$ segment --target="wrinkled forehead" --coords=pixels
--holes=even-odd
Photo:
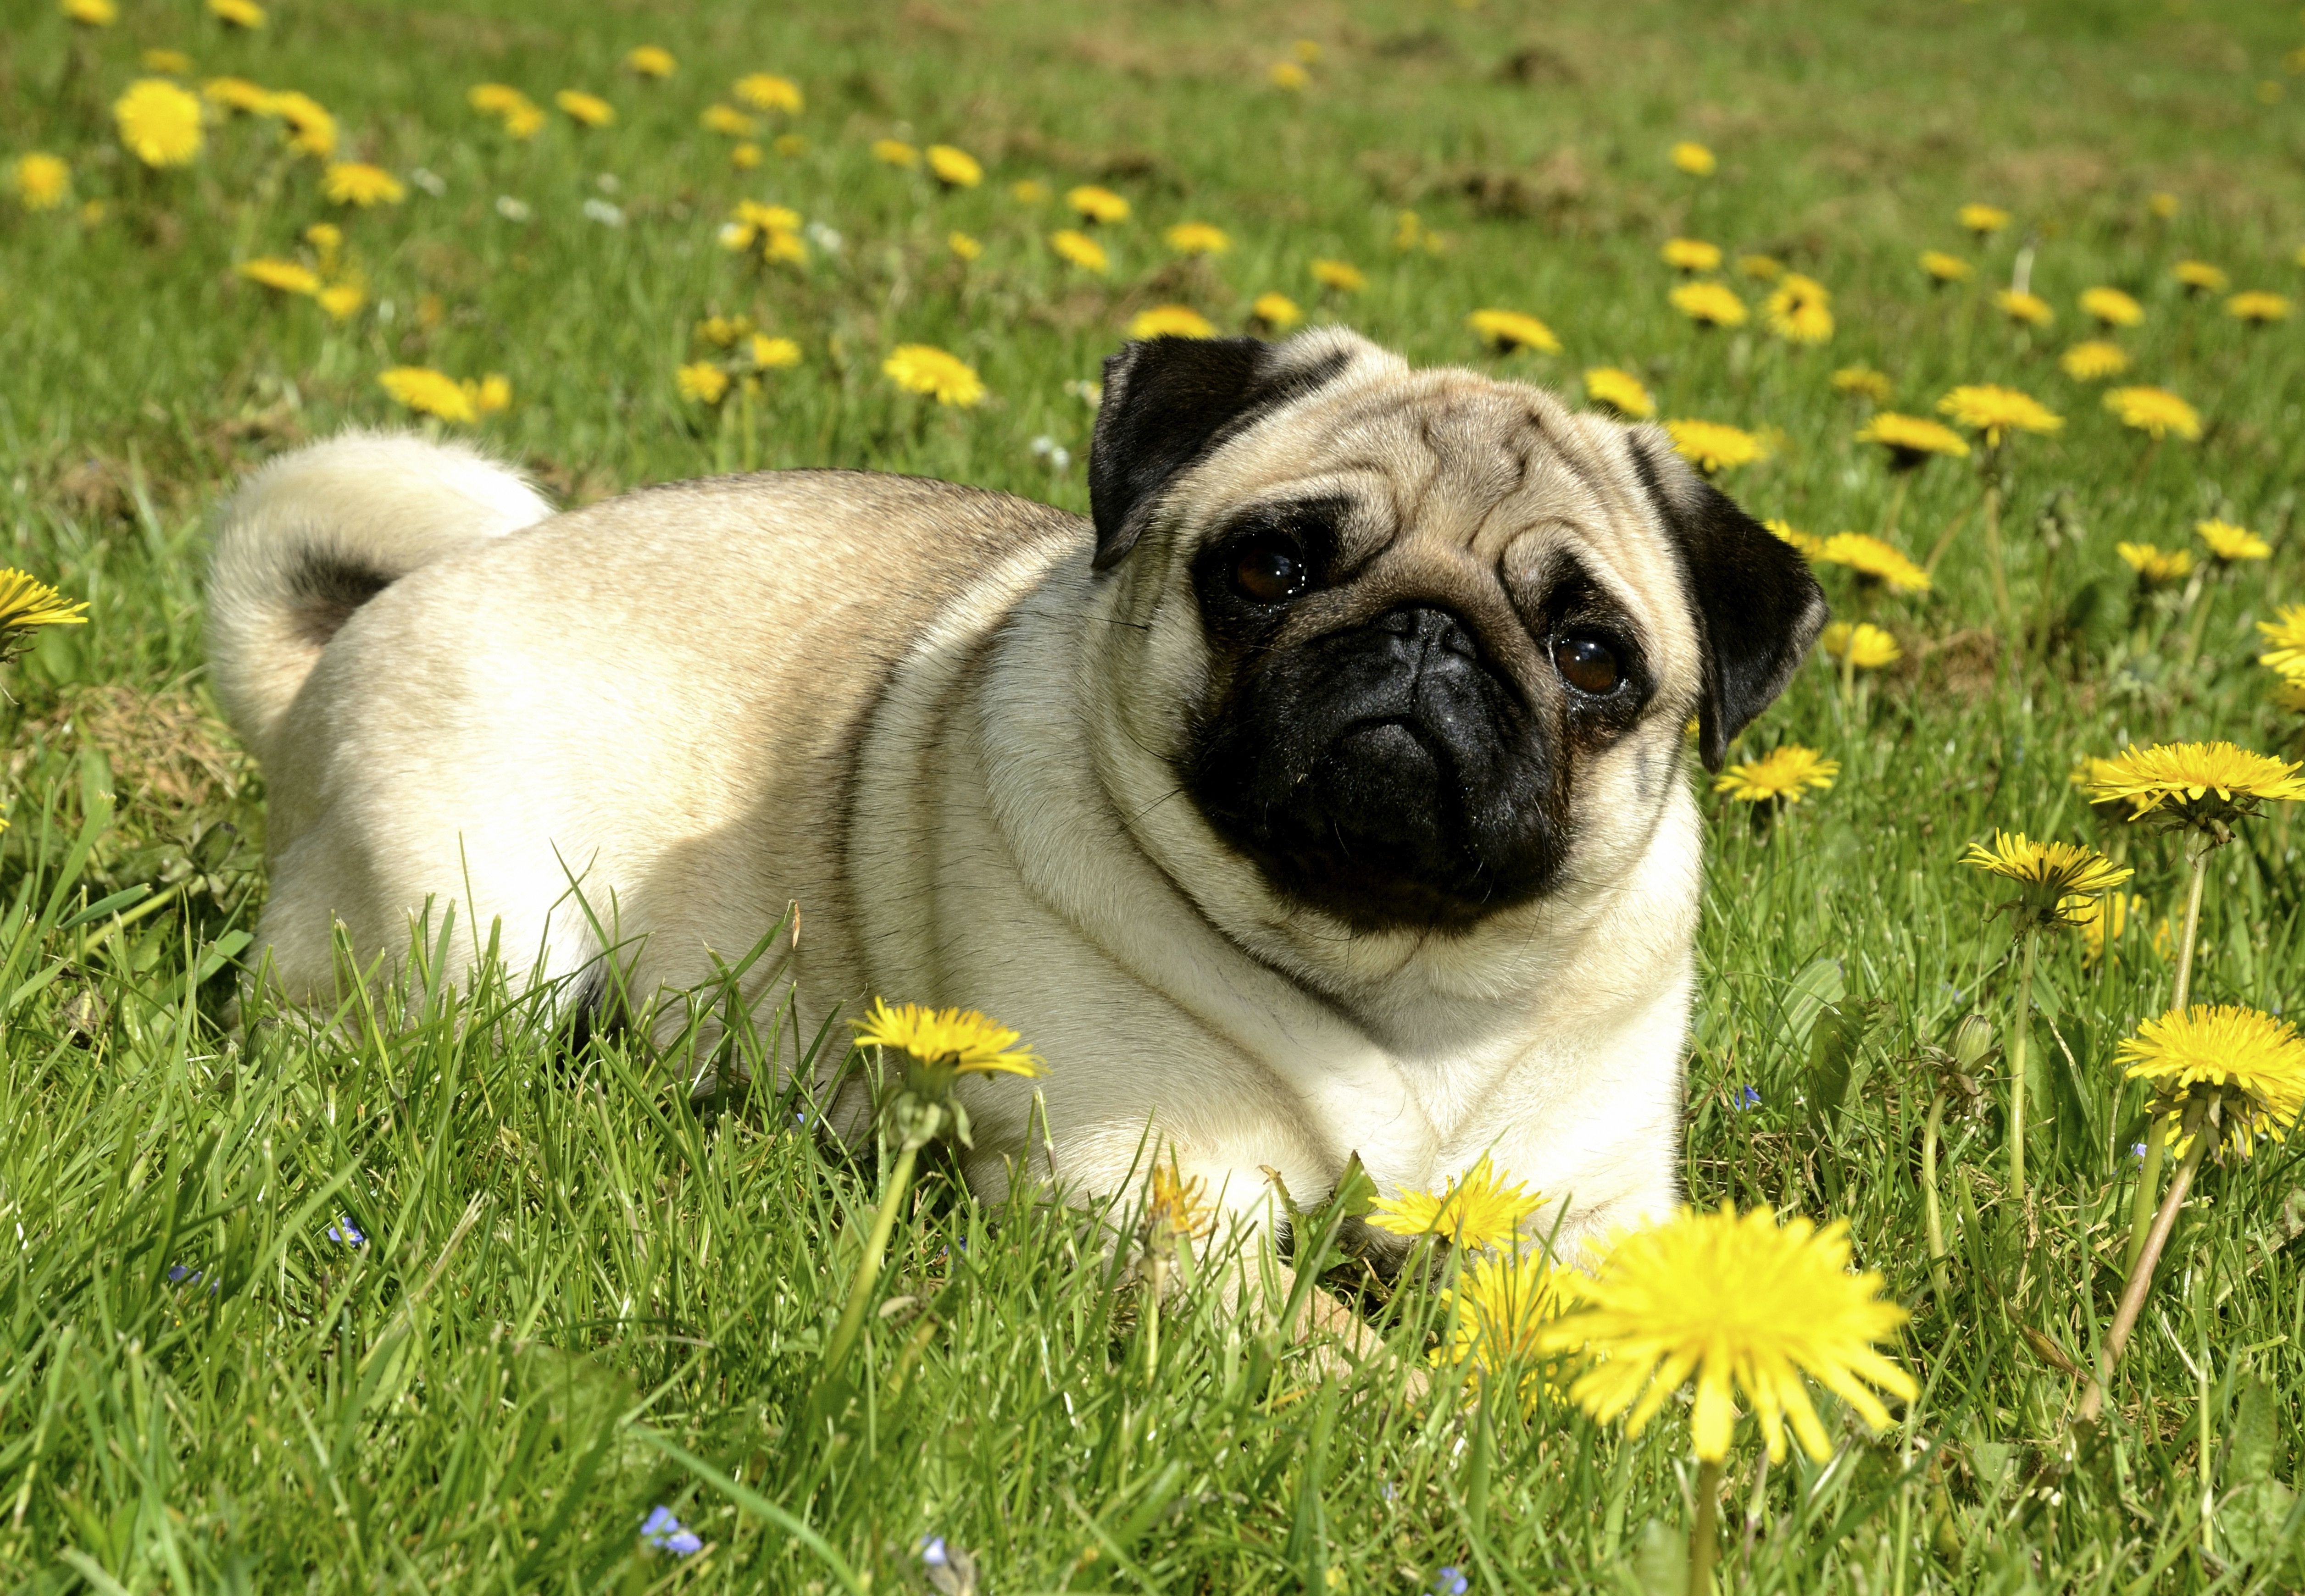
[[[1341,385],[1313,395],[1227,443],[1195,473],[1181,508],[1216,531],[1227,517],[1270,504],[1325,500],[1337,506],[1333,522],[1348,555],[1386,546],[1455,551],[1480,565],[1505,568],[1573,553],[1597,575],[1648,593],[1675,576],[1671,556],[1622,427],[1572,412],[1546,393],[1462,371],[1438,370]]]

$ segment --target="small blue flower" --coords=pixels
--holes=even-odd
[[[1436,1575],[1433,1588],[1433,1596],[1464,1596],[1469,1587],[1469,1580],[1459,1569],[1452,1566],[1441,1567]]]
[[[943,1567],[948,1565],[949,1558],[946,1541],[942,1536],[923,1537],[918,1547],[918,1555],[923,1563],[933,1567]]]
[[[1739,1088],[1732,1100],[1732,1107],[1739,1111],[1750,1110],[1761,1107],[1763,1099],[1757,1089],[1748,1084]]]
[[[326,1234],[328,1239],[348,1246],[358,1247],[367,1244],[367,1238],[349,1216],[340,1216],[338,1219],[327,1228]]]
[[[683,1557],[690,1556],[702,1549],[702,1542],[699,1537],[682,1524],[668,1508],[659,1505],[653,1508],[642,1525],[640,1533],[642,1540],[654,1548]]]
[[[2148,1147],[2147,1143],[2140,1142],[2132,1144],[2131,1151],[2133,1156],[2140,1161],[2148,1156]]]
[[[166,1273],[166,1277],[171,1283],[179,1284],[189,1282],[194,1284],[200,1284],[204,1277],[200,1272],[182,1265],[171,1265]]]

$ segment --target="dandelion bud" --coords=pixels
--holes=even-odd
[[[1952,1051],[1958,1067],[1965,1074],[1973,1074],[1992,1051],[1994,1041],[1994,1028],[1990,1021],[1979,1013],[1971,1013],[1961,1021],[1954,1032]]]

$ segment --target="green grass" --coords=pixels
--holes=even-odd
[[[1760,836],[1722,813],[1706,901],[1686,1168],[1692,1197],[1848,1217],[1860,1257],[1916,1314],[1900,1349],[1926,1389],[1895,1430],[1758,1474],[1749,1431],[1731,1461],[1729,1574],[1751,1591],[2284,1591],[2305,1583],[2293,1476],[2305,1408],[2305,1174],[2293,1144],[2205,1174],[2121,1375],[2104,1444],[2067,1462],[2076,1387],[2041,1350],[2087,1363],[2111,1314],[2141,1102],[2111,1066],[2114,1045],[2170,994],[2150,934],[2180,886],[2173,843],[2109,832],[2067,782],[2079,755],[2178,736],[2296,749],[2297,723],[2271,709],[2250,624],[2300,594],[2298,324],[2254,333],[2173,285],[2173,262],[2197,255],[2250,287],[2298,289],[2305,204],[2294,8],[2250,4],[1689,4],[1175,5],[306,5],[282,0],[261,34],[225,35],[190,0],[124,0],[118,28],[75,37],[45,0],[16,0],[0,43],[0,157],[43,148],[73,160],[75,208],[0,215],[0,487],[15,561],[92,600],[91,625],[50,635],[13,668],[0,903],[0,1570],[30,1590],[926,1588],[922,1535],[969,1550],[986,1590],[1425,1591],[1445,1565],[1482,1590],[1670,1591],[1693,1476],[1680,1409],[1629,1444],[1552,1400],[1476,1424],[1451,1396],[1403,1403],[1395,1376],[1323,1383],[1301,1349],[1214,1312],[1205,1282],[1162,1316],[1159,1373],[1148,1378],[1137,1307],[1086,1222],[1042,1208],[984,1210],[933,1172],[899,1225],[854,1406],[829,1430],[798,1421],[880,1182],[764,1097],[699,1118],[665,1062],[611,1041],[572,1060],[501,990],[448,1012],[356,1014],[327,1033],[229,1022],[237,955],[261,898],[261,785],[216,721],[200,666],[202,517],[242,471],[299,439],[395,418],[376,374],[403,362],[511,378],[515,404],[473,430],[573,499],[739,465],[830,464],[926,471],[1083,507],[1090,408],[1075,392],[1137,308],[1180,301],[1231,327],[1274,287],[1424,361],[1475,361],[1572,389],[1583,365],[1629,364],[1674,415],[1773,429],[1776,452],[1728,480],[1749,507],[1819,532],[1881,527],[1892,488],[1829,371],[1867,361],[1920,413],[1956,381],[2009,381],[2068,416],[2063,432],[2012,445],[2003,619],[1964,465],[1930,466],[1901,505],[1899,539],[1918,552],[1967,514],[1931,596],[1878,607],[1908,656],[1851,710],[1816,666],[1743,743],[1807,742],[1842,761],[1841,777]],[[2099,967],[2057,942],[2037,981],[2030,1224],[2003,1199],[2004,1087],[1948,1135],[1949,1293],[1933,1295],[1921,1237],[1919,1053],[1979,1006],[2005,1031],[2015,970],[1961,845],[1999,826],[2121,849],[2152,907]],[[106,109],[156,45],[331,106],[349,151],[442,186],[343,222],[372,305],[344,327],[230,275],[334,213],[267,123],[219,126],[193,168],[150,174],[123,164]],[[2264,819],[2215,857],[2196,995],[2291,1010],[2305,987],[2304,886],[2292,820]],[[1778,255],[1831,287],[1840,331],[1823,351],[1690,329],[1668,310],[1657,245],[1677,232]],[[2199,405],[2206,437],[2150,447],[2055,367],[2093,283],[2136,293],[2135,374]],[[744,426],[680,402],[671,375],[714,311],[802,343]],[[808,150],[740,175],[698,112],[746,70],[798,79]],[[2272,538],[2275,560],[2137,606],[2115,541],[2183,542],[2213,513]],[[1059,211],[1010,198],[1025,179],[1108,182],[1134,201],[1108,281],[1061,268],[1042,242]],[[607,92],[618,124],[512,145],[464,104],[472,82]],[[842,235],[804,269],[746,267],[712,236],[738,197],[787,202]],[[925,412],[878,376],[887,349],[917,340],[963,353],[992,391],[979,411]],[[867,154],[880,136],[956,141],[986,161],[984,186],[948,197]],[[1565,355],[1484,357],[1462,318],[1492,304],[1546,318]],[[2049,336],[2015,332],[1988,305],[2023,247],[2061,321]],[[685,1561],[643,1549],[635,1528],[663,1503],[710,1543]],[[1158,235],[1181,218],[1227,227],[1230,254],[1180,267]],[[1927,246],[1973,257],[1979,284],[1930,293],[1912,261]],[[1306,273],[1317,255],[1361,264],[1366,292],[1323,304]],[[2016,227],[1980,247],[1952,221],[1965,200],[2008,205]],[[638,84],[615,64],[642,41],[682,58],[670,83]],[[1301,98],[1264,79],[1297,37],[1322,46]],[[1435,1302],[1404,1292],[1389,1333],[1421,1357]],[[1677,138],[1714,145],[1722,169],[1697,183],[1664,161]],[[1402,208],[1447,236],[1444,254],[1392,250]],[[943,244],[957,227],[986,243],[965,269]]]

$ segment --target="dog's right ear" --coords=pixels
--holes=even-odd
[[[1087,471],[1096,539],[1093,568],[1106,570],[1127,555],[1149,524],[1168,484],[1187,467],[1269,412],[1336,380],[1357,357],[1388,358],[1354,334],[1323,330],[1276,344],[1253,338],[1200,339],[1169,336],[1131,343],[1104,362],[1103,385]]]

